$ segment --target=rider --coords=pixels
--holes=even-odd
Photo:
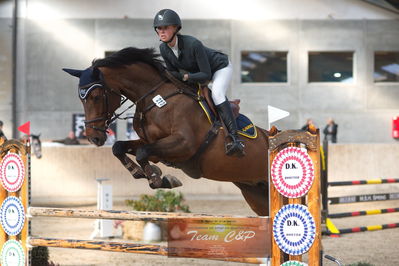
[[[170,9],[163,9],[155,15],[153,26],[161,41],[160,48],[161,55],[165,62],[167,70],[174,76],[180,80],[195,83],[203,83],[212,80],[212,98],[221,117],[229,132],[232,142],[226,145],[226,154],[240,157],[244,155],[244,143],[238,138],[237,127],[230,104],[225,95],[232,78],[232,66],[228,59],[227,55],[204,46],[199,40],[191,36],[178,34],[179,31],[182,27],[181,21],[179,15],[174,11]]]

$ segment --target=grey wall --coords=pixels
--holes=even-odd
[[[110,145],[100,148],[89,146],[64,146],[60,144],[51,146],[47,145],[43,147],[43,156],[40,160],[32,156],[32,195],[33,205],[43,206],[59,204],[91,204],[95,202],[97,187],[95,178],[110,178],[107,182],[113,186],[113,200],[124,200],[140,194],[151,194],[155,192],[148,185],[147,180],[134,180],[120,163],[112,154]],[[399,146],[386,144],[337,144],[329,146],[328,171],[329,181],[349,181],[361,179],[366,180],[382,178],[398,178],[399,166],[396,162],[399,155]],[[173,190],[181,191],[188,198],[201,194],[211,197],[229,194],[240,198],[241,193],[238,188],[231,183],[208,180],[203,178],[196,180],[188,177],[179,170],[158,164],[164,174],[168,173],[177,177],[184,185]],[[362,194],[383,193],[398,192],[399,184],[385,184],[379,185],[336,187],[330,187],[328,192],[335,196]]]
[[[323,127],[328,117],[333,117],[339,125],[338,142],[395,142],[391,137],[391,118],[399,113],[399,83],[374,84],[373,79],[373,54],[375,50],[397,51],[399,46],[399,21],[390,19],[384,20],[337,20],[329,19],[319,20],[301,19],[267,20],[185,19],[183,33],[197,36],[208,46],[228,53],[234,65],[234,78],[229,94],[230,98],[242,98],[241,111],[251,117],[258,126],[267,127],[267,105],[271,105],[291,112],[291,116],[276,123],[282,129],[301,127],[307,118],[312,117],[319,127]],[[44,139],[64,138],[71,127],[72,113],[82,112],[82,107],[76,94],[76,80],[61,71],[62,67],[84,68],[90,65],[92,59],[104,56],[104,51],[115,51],[127,46],[146,47],[158,47],[158,41],[151,27],[152,19],[111,18],[107,19],[38,19],[29,17],[20,19],[18,54],[17,99],[17,124],[30,120],[34,134],[41,132]],[[289,81],[285,84],[240,84],[240,51],[245,50],[257,50],[288,51],[288,71]],[[308,51],[354,51],[354,82],[349,84],[323,83],[307,83]],[[11,115],[11,18],[1,18],[0,29],[0,95],[0,118],[6,122],[6,134],[11,135],[10,119]],[[126,124],[120,123],[119,128],[124,130]],[[124,138],[124,132],[119,131],[119,137]]]
[[[141,194],[152,194],[156,192],[148,186],[148,180],[135,180],[112,153],[110,145],[99,148],[91,146],[67,146],[54,144],[52,145],[44,145],[42,150],[43,156],[40,160],[32,156],[32,204],[38,206],[52,206],[60,204],[64,205],[79,204],[94,204],[97,199],[97,187],[96,178],[110,178],[106,183],[113,185],[113,199],[117,201],[122,201]],[[182,192],[185,196],[194,197],[202,194],[209,198],[217,196],[229,194],[236,198],[241,199],[241,192],[233,183],[208,180],[203,178],[197,180],[186,176],[183,172],[177,169],[168,167],[160,163],[158,165],[164,174],[168,173],[177,177],[184,185],[173,190]]]
[[[313,118],[319,127],[323,127],[327,118],[333,117],[339,125],[338,138],[340,142],[394,142],[391,138],[391,118],[399,113],[399,83],[381,84],[373,83],[374,51],[383,50],[398,51],[399,43],[399,22],[395,21],[323,20],[286,20],[282,21],[247,22],[241,21],[232,21],[232,46],[234,62],[240,62],[240,50],[265,50],[288,51],[288,70],[289,80],[287,84],[272,84],[268,85],[248,84],[240,84],[239,67],[236,63],[233,95],[243,99],[242,106],[258,124],[265,125],[267,118],[267,104],[285,109],[290,112],[291,116],[277,123],[282,128],[297,128],[303,125],[307,118]],[[307,56],[309,51],[354,51],[354,82],[349,84],[327,83],[308,83],[308,60]]]
[[[8,18],[0,18],[0,118],[4,123],[4,127],[3,129],[6,136],[10,138],[12,134],[12,72],[12,20]]]

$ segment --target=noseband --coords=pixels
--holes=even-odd
[[[87,92],[82,99],[86,102],[87,100],[87,96],[90,92],[92,90],[96,88],[100,88],[102,91],[102,96],[106,108],[106,112],[103,116],[89,120],[84,121],[86,129],[87,128],[91,128],[98,131],[105,133],[106,133],[111,123],[116,119],[114,111],[110,111],[109,106],[109,98],[112,93],[117,95],[122,99],[120,103],[120,105],[121,105],[127,101],[127,98],[122,95],[119,93],[109,88],[101,81],[97,81],[81,87],[79,87],[79,90],[86,90]],[[100,121],[104,121],[105,119],[105,126],[106,127],[102,128],[92,125],[88,124]]]
[[[86,128],[91,128],[98,131],[102,132],[106,134],[109,127],[111,123],[117,119],[123,119],[120,116],[135,105],[137,106],[138,103],[143,100],[149,95],[155,92],[166,80],[163,80],[157,84],[150,90],[135,102],[117,115],[114,111],[110,111],[109,106],[109,97],[112,93],[118,95],[121,99],[119,106],[123,105],[128,99],[128,98],[117,92],[109,88],[104,82],[99,80],[84,86],[80,87],[79,86],[79,90],[85,90],[84,96],[80,95],[82,100],[86,102],[88,93],[95,88],[101,88],[102,92],[103,92],[102,96],[104,100],[104,103],[106,107],[106,112],[103,116],[89,120],[84,121]],[[93,125],[88,124],[100,121],[105,121],[105,127],[101,128]]]

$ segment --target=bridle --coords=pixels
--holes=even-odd
[[[88,92],[82,100],[86,102],[87,100],[87,96],[93,89],[100,88],[102,91],[102,96],[104,103],[106,112],[100,117],[95,118],[90,120],[86,120],[84,121],[86,129],[87,128],[92,128],[92,129],[106,133],[110,125],[115,119],[113,119],[115,112],[111,111],[110,112],[110,108],[109,99],[111,94],[115,94],[121,98],[121,102],[120,105],[121,105],[128,100],[124,96],[117,92],[113,90],[108,88],[102,81],[98,80],[87,85],[79,87],[79,90],[85,90]],[[89,125],[92,123],[100,121],[104,121],[105,119],[105,127],[103,128],[98,127],[94,125]]]
[[[104,99],[104,103],[106,112],[100,117],[95,118],[90,120],[85,120],[84,122],[86,128],[91,128],[98,131],[102,132],[106,134],[108,129],[112,122],[113,122],[117,119],[123,119],[125,120],[129,118],[134,118],[132,117],[125,117],[123,118],[120,116],[135,105],[137,106],[140,101],[144,100],[148,96],[156,91],[162,84],[167,81],[163,79],[162,81],[157,84],[150,90],[136,101],[124,110],[118,114],[115,112],[110,110],[109,98],[111,94],[115,94],[120,97],[120,102],[119,107],[123,105],[128,99],[128,98],[118,92],[113,90],[107,86],[103,80],[99,80],[91,83],[87,85],[79,87],[79,90],[83,89],[87,91],[86,96],[80,99],[86,102],[87,100],[87,96],[90,92],[92,90],[99,87],[102,91],[102,98]],[[100,121],[105,121],[105,125],[103,129],[94,125],[89,124]]]

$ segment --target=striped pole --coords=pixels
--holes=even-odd
[[[352,212],[337,213],[331,214],[328,215],[328,218],[338,218],[351,217],[369,215],[374,215],[379,214],[390,213],[399,212],[399,208],[389,208],[387,209],[381,209],[371,210],[367,210]]]
[[[364,180],[346,181],[329,182],[328,185],[331,186],[340,186],[357,185],[374,184],[393,183],[399,183],[399,179],[395,179],[391,178],[392,179],[378,179]]]
[[[387,229],[397,228],[399,227],[399,223],[392,223],[392,224],[374,225],[370,226],[358,227],[353,228],[339,229],[339,234],[353,233],[360,232],[369,231],[373,231]]]

